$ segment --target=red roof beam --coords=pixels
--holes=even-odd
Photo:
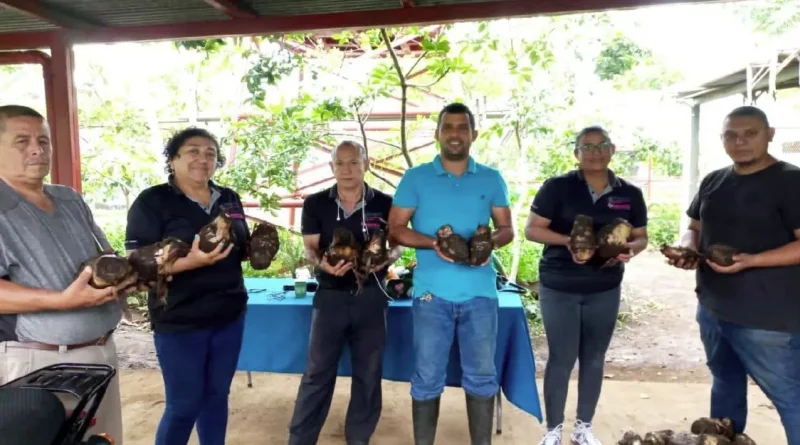
[[[40,20],[62,28],[87,29],[95,28],[100,26],[100,24],[52,6],[43,5],[39,0],[0,0],[0,6],[4,6],[27,16]]]
[[[31,64],[38,64],[43,65],[50,62],[50,58],[46,53],[36,50],[31,51],[0,52],[0,65]]]
[[[413,24],[445,23],[496,18],[529,16],[543,14],[570,13],[680,3],[702,3],[716,0],[565,0],[559,1],[499,0],[492,1],[392,9],[289,16],[275,16],[246,19],[189,22],[180,24],[166,24],[146,26],[128,26],[72,32],[72,38],[79,43],[197,39],[210,37],[256,35],[301,32],[330,29],[356,29],[398,26]]]
[[[258,13],[242,0],[203,0],[208,4],[216,9],[232,18],[255,18],[259,17]]]
[[[241,36],[291,33],[324,30],[358,29],[416,24],[445,23],[563,13],[573,13],[615,9],[623,9],[680,3],[709,3],[718,0],[568,0],[543,2],[528,0],[499,0],[489,2],[441,5],[368,11],[358,11],[323,14],[271,17],[263,16],[251,19],[218,20],[144,26],[106,27],[97,29],[71,32],[72,41],[76,43],[105,43],[139,41],[180,40],[228,36]],[[0,39],[0,50],[30,49],[48,46],[52,39],[57,38],[57,33],[50,31],[3,33]],[[27,1],[16,0],[15,3],[27,4]]]

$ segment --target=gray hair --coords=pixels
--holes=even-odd
[[[367,161],[367,154],[366,150],[363,145],[355,141],[351,140],[344,140],[337,145],[331,152],[331,162],[336,162],[336,155],[339,149],[345,146],[349,146],[355,148],[358,152],[362,160]]]
[[[607,131],[601,126],[597,125],[592,125],[594,126],[585,127],[576,135],[574,144],[576,149],[578,148],[581,137],[582,138],[588,134],[592,134],[593,133],[602,135],[606,143],[612,143],[611,139]]]

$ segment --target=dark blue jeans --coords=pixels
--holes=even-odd
[[[461,360],[462,374],[462,387],[469,394],[480,397],[495,396],[499,388],[496,372],[495,361],[498,302],[497,298],[476,297],[463,302],[451,302],[429,294],[413,299],[412,307],[414,339],[415,371],[411,379],[411,397],[419,401],[429,400],[440,396],[445,386],[447,367],[454,338],[457,338]]]
[[[241,348],[244,323],[244,316],[234,322],[220,327],[180,333],[155,333],[154,338],[157,355],[162,371],[166,396],[165,410],[156,433],[155,445],[184,445],[188,442],[192,429],[196,423],[200,445],[224,445],[228,416],[228,396]]]
[[[713,376],[711,395],[711,416],[718,418],[728,417],[732,420],[737,433],[745,431],[747,416],[747,375],[751,376],[774,405],[780,416],[789,445],[800,445],[800,334],[753,329],[720,320],[698,303],[697,318],[707,358],[707,364]]]

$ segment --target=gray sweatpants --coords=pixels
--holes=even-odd
[[[549,352],[544,378],[544,391],[545,409],[548,428],[553,428],[563,423],[570,375],[577,359],[579,362],[577,419],[587,423],[591,423],[600,394],[603,380],[603,370],[606,353],[614,331],[620,304],[620,287],[597,293],[572,293],[555,290],[540,286],[539,291],[539,300],[545,329]]]

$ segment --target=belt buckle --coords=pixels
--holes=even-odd
[[[58,353],[61,354],[65,353],[69,350],[69,346],[67,345],[58,345]]]

